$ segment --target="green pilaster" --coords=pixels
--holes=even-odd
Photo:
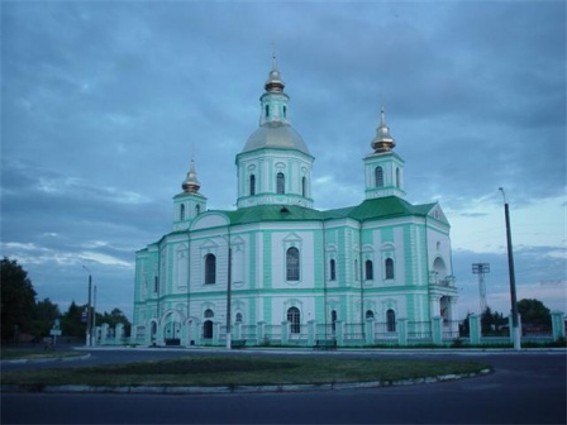
[[[261,319],[267,323],[270,324],[272,323],[272,297],[270,296],[265,295],[263,298],[263,316]]]
[[[263,272],[264,276],[263,283],[263,289],[272,289],[272,260],[271,237],[271,232],[263,232],[263,265],[264,263]]]
[[[320,296],[322,297],[319,297],[315,298],[315,320],[319,323],[325,323],[325,319],[326,309],[324,297]]]
[[[337,269],[338,285],[340,287],[346,287],[347,285],[348,274],[347,271],[347,262],[350,257],[347,252],[350,251],[346,248],[345,241],[345,230],[344,228],[337,232],[338,246],[338,256],[337,261],[338,271]]]
[[[257,322],[257,318],[256,314],[257,308],[256,302],[257,302],[255,297],[249,297],[248,300],[248,323],[251,324],[256,324]]]
[[[250,235],[249,240],[249,269],[248,267],[249,275],[249,284],[251,289],[255,289],[257,285],[257,278],[256,274],[257,268],[256,260],[258,255],[257,248],[256,238],[258,237],[258,233],[255,232]]]
[[[415,277],[417,273],[417,264],[415,239],[412,236],[412,225],[404,225],[402,230],[403,232],[403,249],[405,254],[404,257],[404,263],[405,275],[404,277],[406,285],[412,285],[415,281]]]
[[[324,281],[325,277],[324,249],[323,244],[323,238],[322,231],[318,230],[313,232],[314,244],[314,269],[315,275],[314,288],[323,288],[325,283]]]

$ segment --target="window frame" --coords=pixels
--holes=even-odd
[[[384,187],[384,170],[382,166],[377,166],[374,171],[375,183],[375,187]]]
[[[289,308],[288,309],[286,315],[288,323],[289,321],[290,323],[290,333],[295,334],[299,334],[301,330],[301,315],[300,311],[297,307],[293,306]]]
[[[336,260],[334,259],[330,259],[329,264],[329,280],[331,281],[335,281],[336,279]]]
[[[276,175],[276,194],[280,195],[284,195],[285,193],[285,177],[284,173],[280,171]]]
[[[396,314],[394,310],[389,308],[386,312],[386,324],[387,332],[396,332]]]
[[[365,261],[365,280],[372,280],[374,279],[373,274],[373,261],[369,259]]]
[[[255,174],[251,174],[249,178],[249,195],[251,196],[255,196],[256,192],[256,183]]]
[[[395,274],[394,261],[392,258],[387,258],[384,263],[385,271],[385,279],[388,280],[392,280],[395,278]]]
[[[211,284],[216,284],[216,256],[211,253],[207,253],[204,258],[204,283],[208,285]]]
[[[286,281],[292,281],[296,282],[300,280],[300,253],[298,247],[293,246],[286,249]]]

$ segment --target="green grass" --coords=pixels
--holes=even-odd
[[[47,351],[41,348],[35,349],[19,349],[3,348],[0,352],[0,360],[35,359],[47,359],[69,357],[77,357],[85,354],[75,351]]]
[[[251,385],[308,384],[375,381],[393,381],[412,378],[421,378],[449,374],[467,374],[479,372],[490,367],[481,363],[465,361],[461,362],[433,361],[346,359],[315,357],[308,358],[276,357],[204,356],[202,357],[190,357],[173,360],[135,363],[120,365],[59,369],[43,369],[31,371],[2,373],[2,384],[17,384],[31,386],[74,384],[79,385],[128,386],[153,385],[186,386],[228,386]]]

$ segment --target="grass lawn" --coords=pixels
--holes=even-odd
[[[118,365],[74,368],[46,369],[2,373],[2,384],[17,384],[34,386],[74,384],[81,385],[126,386],[153,385],[186,386],[227,386],[250,385],[306,384],[318,384],[343,382],[392,381],[413,378],[421,378],[449,374],[468,374],[491,368],[481,363],[465,361],[461,362],[396,360],[377,360],[314,357],[310,358],[242,356],[228,356],[213,356],[189,357],[172,360],[135,363]]]
[[[57,351],[47,350],[47,351],[42,348],[30,349],[23,349],[3,348],[0,352],[0,359],[3,360],[30,359],[47,359],[54,358],[73,357],[77,357],[85,354],[75,351]]]

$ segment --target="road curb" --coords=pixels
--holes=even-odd
[[[101,386],[79,385],[1,385],[1,392],[18,392],[71,393],[110,393],[133,394],[212,394],[245,393],[289,392],[334,391],[370,388],[427,384],[444,382],[484,375],[493,372],[489,367],[478,372],[458,374],[450,374],[411,379],[356,382],[313,384],[290,384],[268,385],[242,385],[235,386],[231,385],[215,386],[169,386],[163,385],[159,386]]]

